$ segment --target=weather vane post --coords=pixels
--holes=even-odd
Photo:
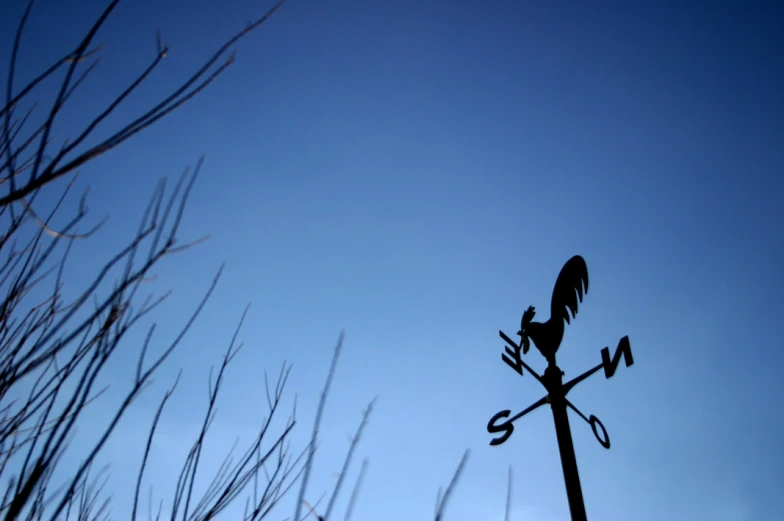
[[[488,422],[487,429],[490,434],[503,433],[490,441],[490,445],[501,445],[513,434],[514,421],[546,403],[551,405],[572,521],[587,521],[579,476],[567,411],[569,407],[589,424],[599,443],[606,448],[610,449],[610,441],[606,429],[595,415],[586,416],[565,397],[576,384],[603,368],[606,379],[612,377],[622,358],[627,367],[634,363],[628,336],[621,338],[613,356],[607,346],[601,350],[601,363],[564,384],[562,378],[564,373],[557,367],[555,356],[563,338],[565,327],[576,316],[578,304],[588,289],[588,276],[586,263],[581,256],[573,256],[563,267],[556,281],[551,301],[550,318],[545,322],[532,322],[536,310],[532,305],[523,314],[520,329],[517,334],[521,340],[517,344],[502,331],[498,334],[507,344],[501,359],[522,377],[524,369],[544,386],[548,394],[527,408],[510,417],[511,410],[498,411]],[[530,349],[530,341],[547,360],[548,365],[541,377],[523,361],[522,356]]]

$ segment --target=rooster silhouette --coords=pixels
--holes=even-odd
[[[570,312],[572,319],[576,316],[578,305],[582,300],[583,292],[588,293],[588,275],[586,263],[581,256],[576,255],[566,262],[556,280],[551,301],[551,314],[550,319],[543,323],[531,321],[535,315],[535,309],[532,305],[523,313],[520,330],[517,334],[521,337],[524,355],[529,351],[529,338],[551,365],[555,365],[555,354],[562,341],[565,329],[565,322],[570,324]]]

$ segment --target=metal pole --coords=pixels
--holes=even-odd
[[[565,399],[562,389],[562,372],[556,365],[549,365],[545,371],[543,379],[548,389],[558,443],[566,489],[572,521],[587,521],[587,519],[573,444],[572,440]]]

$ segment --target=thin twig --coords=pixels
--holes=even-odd
[[[336,368],[342,347],[344,338],[344,332],[341,332],[337,343],[334,349],[331,363],[327,378],[322,392],[314,423],[312,434],[309,443],[309,453],[305,464],[305,468],[295,508],[294,521],[300,521],[301,506],[306,494],[315,453],[316,441],[318,437],[319,429],[329,390],[336,371]]]

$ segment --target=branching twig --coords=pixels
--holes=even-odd
[[[295,508],[294,521],[300,521],[301,506],[304,500],[315,454],[316,442],[319,432],[320,424],[330,387],[333,380],[344,339],[344,333],[341,332],[337,343],[334,349],[332,360],[328,374],[321,396],[314,423],[312,434],[309,443],[309,453],[305,464],[305,468]]]
[[[141,343],[133,381],[92,445],[59,488],[51,486],[51,478],[69,447],[84,409],[104,391],[95,392],[99,378],[131,330],[165,300],[169,292],[136,300],[140,285],[153,279],[153,270],[165,258],[190,248],[203,240],[181,243],[178,235],[185,207],[204,158],[200,159],[193,174],[184,172],[167,198],[162,182],[151,198],[136,233],[121,250],[93,271],[86,284],[65,299],[66,261],[77,239],[95,239],[103,221],[86,232],[77,230],[87,214],[86,191],[63,226],[54,224],[66,205],[66,197],[75,182],[77,169],[141,132],[197,95],[225,70],[232,60],[219,61],[239,39],[256,29],[281,7],[282,1],[226,41],[196,72],[151,108],[130,118],[95,143],[89,143],[99,125],[107,123],[116,110],[156,69],[169,50],[157,35],[155,56],[115,98],[57,149],[53,143],[53,130],[65,108],[99,62],[93,58],[101,47],[92,45],[120,0],[110,0],[75,47],[18,90],[14,84],[21,41],[35,2],[27,2],[13,41],[0,120],[0,217],[6,221],[0,232],[0,473],[5,489],[0,496],[0,517],[6,521],[70,519],[72,514],[81,521],[95,521],[109,516],[108,499],[100,497],[105,483],[90,482],[90,469],[126,411],[181,342],[209,298],[219,278],[220,271],[176,338],[151,360],[146,360],[155,329],[154,323]],[[252,446],[236,465],[224,464],[204,497],[198,499],[192,491],[206,430],[212,420],[221,376],[210,393],[211,403],[187,471],[187,497],[182,497],[183,519],[208,520],[224,509],[276,454],[278,467],[255,509],[259,515],[267,513],[300,474],[305,451],[292,464],[285,443],[294,423],[293,418],[265,450],[261,449],[289,372],[284,370],[271,402],[270,412]],[[132,518],[136,518],[142,480],[149,460],[153,437],[172,388],[164,395],[151,426],[134,493]],[[45,104],[30,99],[44,81],[54,80],[56,72],[64,73],[54,88],[54,98],[37,123],[30,123],[35,109]],[[237,352],[232,341],[221,372]],[[66,180],[66,187],[53,194],[56,179]],[[45,201],[51,209],[42,211]]]
[[[470,451],[466,450],[445,492],[438,502],[435,518],[435,521],[441,521],[447,503],[456,484],[456,483],[463,471],[469,455]]]

